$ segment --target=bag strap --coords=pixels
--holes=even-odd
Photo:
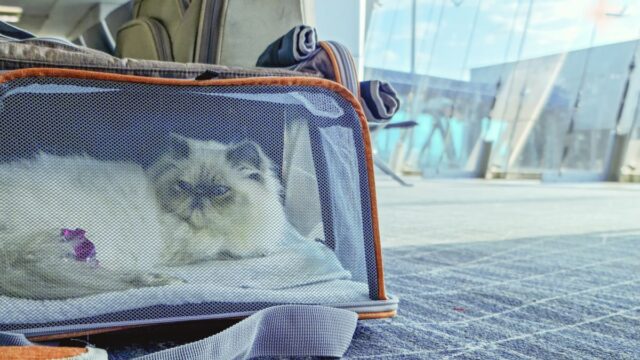
[[[261,310],[233,326],[217,334],[199,341],[135,358],[135,360],[214,359],[250,359],[260,357],[277,357],[282,356],[305,357],[309,356],[320,357],[341,357],[349,346],[356,327],[358,315],[353,311],[313,305],[281,305]],[[21,334],[0,332],[0,345],[27,346],[36,345]]]

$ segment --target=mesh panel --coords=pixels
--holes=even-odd
[[[0,101],[0,269],[3,273],[0,283],[0,331],[59,327],[66,328],[88,323],[117,324],[245,313],[282,303],[351,304],[377,299],[377,278],[364,148],[359,121],[350,104],[327,89],[302,86],[224,86],[218,87],[160,86],[92,80],[52,78],[25,78],[3,84]]]

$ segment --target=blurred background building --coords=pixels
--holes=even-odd
[[[416,120],[419,124],[411,129],[381,131],[376,138],[377,153],[386,159],[396,171],[429,177],[536,178],[555,181],[606,180],[638,181],[640,173],[640,122],[639,118],[640,72],[637,68],[640,30],[640,3],[628,1],[581,0],[549,1],[512,0],[508,1],[472,0],[379,0],[374,2],[366,41],[365,77],[386,79],[398,89],[404,101],[402,110],[392,121]]]

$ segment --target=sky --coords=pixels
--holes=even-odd
[[[419,73],[454,79],[468,79],[470,68],[542,56],[595,46],[640,39],[640,0],[416,0],[416,13],[415,70]],[[411,71],[411,10],[413,0],[373,0],[374,6],[365,44],[365,65],[407,72]]]

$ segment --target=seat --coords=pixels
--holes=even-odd
[[[80,44],[109,54],[113,54],[114,50],[114,45],[108,31],[105,27],[104,22],[100,22],[87,29],[82,35],[82,40],[84,44],[80,43]]]
[[[125,23],[132,19],[132,2],[126,2],[111,12],[106,16],[72,40],[76,45],[84,46],[113,55],[115,52],[115,39],[117,34],[117,30]]]
[[[133,4],[133,19],[122,26],[116,34],[116,55],[121,57],[182,62],[193,62],[234,66],[254,66],[260,54],[271,42],[297,25],[312,22],[311,0],[135,0]]]

